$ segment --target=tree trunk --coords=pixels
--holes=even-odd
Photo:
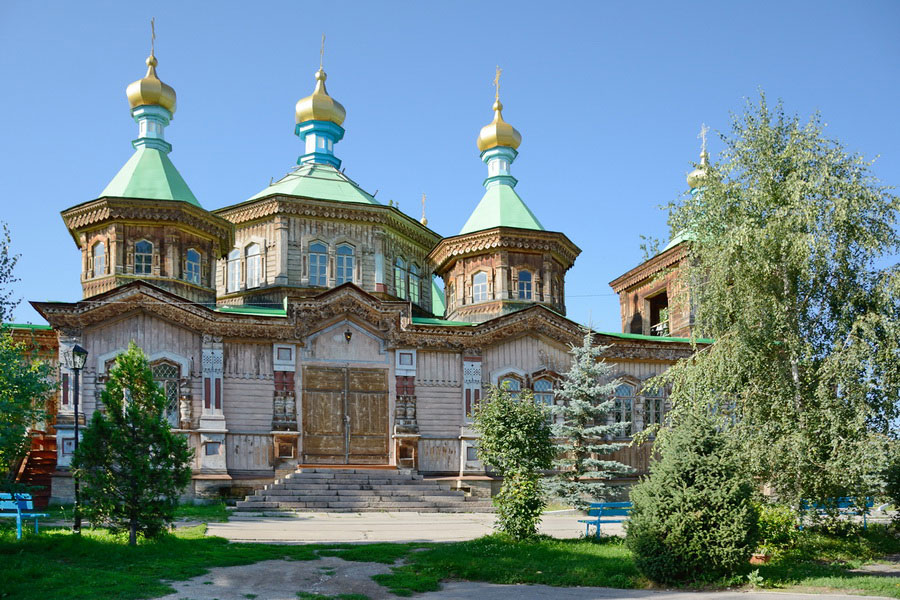
[[[135,518],[131,518],[130,522],[129,533],[129,545],[134,546],[136,545],[137,527],[137,522]]]

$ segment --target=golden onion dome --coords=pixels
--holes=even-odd
[[[314,92],[310,95],[298,101],[295,108],[296,122],[299,123],[311,120],[326,121],[341,125],[345,119],[346,111],[341,104],[328,95],[325,84],[327,76],[321,66],[314,76],[317,82]]]
[[[700,166],[687,175],[687,182],[690,188],[693,189],[701,187],[708,174],[708,154],[705,150],[701,152],[700,159]]]
[[[503,104],[497,98],[493,104],[494,118],[492,122],[482,128],[477,140],[477,144],[480,151],[484,151],[494,147],[503,146],[510,147],[514,149],[518,148],[521,142],[521,135],[514,127],[503,120],[502,115]]]
[[[146,105],[160,105],[174,115],[176,108],[176,94],[174,89],[160,80],[156,73],[157,60],[152,51],[146,60],[148,68],[146,75],[141,79],[132,83],[127,87],[126,92],[131,109]]]

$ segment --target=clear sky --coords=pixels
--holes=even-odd
[[[209,210],[245,200],[285,173],[302,151],[294,129],[294,103],[313,90],[321,33],[327,33],[325,60],[329,92],[347,108],[345,139],[335,147],[348,175],[383,202],[394,199],[404,211],[419,218],[421,193],[427,193],[429,225],[441,235],[455,235],[479,200],[486,171],[474,142],[481,126],[490,121],[495,64],[503,68],[501,91],[505,118],[524,135],[513,173],[519,179],[518,192],[547,229],[565,232],[583,251],[567,278],[568,316],[607,331],[620,331],[619,306],[607,283],[641,261],[640,233],[668,239],[665,214],[657,208],[685,191],[685,176],[699,152],[698,130],[704,121],[716,132],[728,129],[731,115],[762,90],[800,116],[819,110],[829,125],[827,134],[868,157],[880,156],[873,170],[887,184],[900,185],[900,2],[523,2],[167,2],[51,2],[7,0],[0,4],[0,182],[0,220],[10,223],[14,250],[22,255],[15,292],[25,300],[79,300],[80,253],[58,215],[62,209],[95,198],[130,156],[137,127],[130,117],[124,87],[144,75],[151,15],[156,17],[158,74],[178,92],[177,114],[165,134],[174,147],[171,158],[203,205]],[[15,315],[17,321],[43,322],[24,300]],[[714,137],[709,146],[714,156],[721,146]]]

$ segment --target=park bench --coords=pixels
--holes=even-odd
[[[39,517],[48,517],[49,515],[45,513],[36,513],[32,512],[34,507],[31,495],[26,493],[0,493],[0,517],[11,518],[16,518],[17,534],[17,539],[21,539],[22,535],[22,521],[34,518],[35,528],[35,533],[38,533],[38,521]]]
[[[600,503],[591,503],[588,512],[588,516],[594,518],[582,519],[577,522],[586,524],[585,536],[589,536],[589,530],[592,525],[596,528],[595,534],[596,538],[600,536],[602,524],[619,523],[624,522],[630,514],[632,509],[632,502],[604,502]]]
[[[836,511],[839,516],[862,516],[864,529],[867,528],[867,515],[869,511],[874,505],[874,500],[870,497],[865,498],[864,510],[857,504],[857,499],[852,497],[837,497],[839,498],[829,499],[826,504],[816,503],[811,503],[805,500],[801,500],[801,511],[815,511],[818,515],[823,516],[830,515],[829,511]]]

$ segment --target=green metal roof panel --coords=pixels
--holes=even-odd
[[[542,225],[511,186],[503,184],[490,186],[461,230],[460,235],[501,226],[537,230],[545,230]]]
[[[0,329],[17,329],[40,330],[52,330],[52,326],[48,325],[32,324],[6,323],[0,324]]]
[[[693,340],[689,338],[673,337],[655,336],[639,334],[606,332],[595,332],[598,334],[625,339],[629,339],[645,341],[670,342],[677,343],[689,343]],[[714,339],[704,338],[698,338],[693,341],[699,344],[710,344],[714,343]]]
[[[443,316],[445,312],[445,298],[443,289],[438,286],[436,277],[432,277],[432,313],[439,316]]]
[[[674,247],[683,242],[688,241],[696,241],[696,235],[692,232],[688,230],[682,230],[675,235],[663,249],[659,254],[668,250]]]
[[[286,309],[282,307],[275,308],[273,307],[265,307],[250,305],[222,305],[215,308],[215,312],[259,316],[286,317],[287,313]]]
[[[372,204],[380,204],[374,197],[363,190],[353,181],[331,165],[307,163],[298,167],[280,179],[250,198],[252,200],[275,194],[345,202]]]
[[[411,322],[416,325],[450,326],[476,326],[476,323],[465,322],[444,320],[439,318],[417,317],[412,317]]]
[[[101,193],[100,197],[118,197],[157,200],[178,200],[200,207],[200,204],[166,153],[157,149],[144,146],[137,149],[131,157]]]

